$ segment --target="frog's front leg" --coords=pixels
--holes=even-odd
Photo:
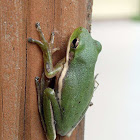
[[[54,78],[52,77],[56,76],[56,74],[62,70],[63,66],[64,62],[65,64],[65,59],[62,60],[53,67],[52,58],[52,53],[56,51],[57,50],[59,49],[54,49],[52,48],[54,44],[54,33],[52,33],[50,43],[47,42],[42,31],[39,23],[36,23],[36,27],[38,32],[39,32],[41,39],[41,41],[40,41],[30,38],[27,40],[31,43],[34,43],[38,45],[39,45],[39,46],[41,49],[43,53],[44,63],[44,68],[45,76],[48,78]]]

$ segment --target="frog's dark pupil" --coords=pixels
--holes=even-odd
[[[77,40],[78,39],[74,39],[72,43],[74,45],[71,47],[75,48],[78,46],[76,44]]]

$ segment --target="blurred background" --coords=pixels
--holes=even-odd
[[[85,131],[85,140],[140,140],[140,73],[139,75],[140,69],[140,0],[94,0],[93,9],[92,35],[93,38],[101,42],[102,46],[102,51],[99,56],[96,66],[95,74],[100,73],[97,79],[99,86],[95,92],[92,100],[93,106],[89,108],[86,114]]]

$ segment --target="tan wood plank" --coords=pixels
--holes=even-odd
[[[39,39],[39,37],[35,27],[35,22],[40,22],[43,31],[48,41],[50,38],[51,32],[54,31],[55,33],[55,47],[59,47],[60,51],[56,52],[53,57],[54,64],[59,60],[65,56],[66,49],[68,40],[70,36],[74,29],[80,26],[87,27],[89,30],[91,18],[89,14],[89,9],[92,5],[92,0],[81,0],[77,1],[69,0],[70,1],[62,0],[44,0],[15,0],[11,1],[5,0],[1,0],[0,3],[1,12],[0,13],[0,59],[0,125],[0,139],[7,140],[18,140],[22,139],[29,140],[42,140],[46,139],[42,128],[39,116],[37,105],[37,97],[34,80],[35,76],[40,76],[43,71],[43,67],[42,54],[39,48],[36,45],[27,43],[27,37],[31,37]],[[70,138],[57,136],[59,137],[57,139],[69,140],[67,139],[76,140],[84,140],[84,122],[83,120],[75,130]],[[90,6],[87,5],[90,3]]]
[[[11,1],[1,0],[0,3],[0,57],[0,139],[5,140],[13,140],[23,139],[24,123],[24,113],[25,87],[26,55],[26,12],[25,10],[26,4],[24,0],[15,0]]]

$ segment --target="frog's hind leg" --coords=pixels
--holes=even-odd
[[[43,112],[42,101],[43,97],[42,99],[41,85],[41,83],[39,82],[40,78],[39,77],[35,77],[35,81],[37,93],[38,105],[38,110],[39,112],[42,125],[46,135],[46,129],[44,120],[43,116]]]
[[[47,133],[47,138],[50,140],[55,140],[56,138],[55,124],[54,117],[54,113],[53,111],[54,107],[52,110],[52,103],[49,97],[48,98],[48,94],[52,94],[52,93],[54,90],[50,88],[46,88],[43,95],[43,105],[44,119],[45,124]]]
[[[41,80],[39,77],[35,77],[35,81],[37,93],[38,103],[38,108],[40,116],[41,122],[42,125],[45,132],[46,136],[49,140],[55,140],[56,135],[55,128],[53,119],[52,121],[53,115],[53,113],[50,101],[46,101],[48,102],[44,104],[47,104],[47,110],[45,111],[49,112],[47,111],[51,112],[48,114],[47,112],[47,116],[45,116],[46,114],[44,110],[42,109],[44,108],[43,105],[43,98],[44,90],[48,87],[51,82],[52,79],[46,79],[44,72],[41,77]],[[47,121],[49,121],[49,124],[48,122],[46,126],[44,119],[45,121],[45,117],[47,117]],[[47,128],[49,125],[49,129],[50,127],[50,122],[52,127],[51,129],[48,130]],[[53,132],[54,133],[53,136],[49,136],[52,135]],[[49,119],[48,117],[49,115]]]

